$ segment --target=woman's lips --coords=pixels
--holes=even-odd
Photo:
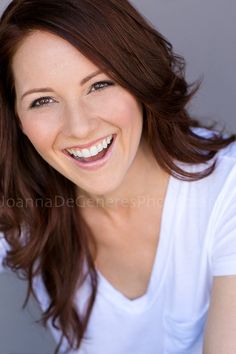
[[[66,153],[66,154],[70,159],[74,159],[72,160],[83,169],[88,170],[95,170],[102,167],[102,166],[106,164],[110,158],[113,152],[117,135],[115,133],[113,136],[112,143],[111,143],[106,151],[106,153],[101,159],[94,161],[90,161],[84,162],[79,160],[72,156],[67,152]]]
[[[93,145],[97,145],[97,143],[100,143],[105,139],[112,135],[114,137],[115,134],[110,134],[108,135],[107,135],[103,137],[99,138],[91,143],[80,145],[74,146],[67,148],[66,149],[66,150],[70,150],[74,149],[74,150],[78,149],[76,150],[81,150],[86,148],[88,149],[92,147]]]

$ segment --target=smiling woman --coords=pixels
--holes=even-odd
[[[50,327],[58,343],[56,351],[67,348],[69,353],[109,354],[201,354],[205,342],[206,354],[215,354],[214,338],[218,338],[224,322],[234,314],[228,313],[219,326],[215,325],[219,308],[210,298],[219,300],[219,289],[229,286],[236,299],[235,278],[217,284],[217,276],[236,275],[235,208],[236,155],[235,135],[230,136],[203,126],[189,115],[186,106],[200,84],[188,85],[184,77],[185,61],[173,52],[171,44],[147,22],[142,17],[128,1],[122,0],[73,0],[13,0],[2,16],[0,26],[0,195],[7,202],[1,207],[0,218],[1,241],[0,254],[5,266],[24,274],[29,284],[27,298],[32,292],[43,308],[42,323]],[[227,352],[216,352],[231,354],[234,346],[233,337],[228,336]],[[227,292],[223,293],[223,303],[228,304]],[[16,201],[9,207],[9,199]],[[209,323],[205,329],[210,308]]]
[[[67,41],[53,34],[43,31],[34,31],[24,39],[13,58],[12,65],[16,94],[16,109],[23,131],[37,151],[49,164],[83,190],[90,194],[105,195],[117,189],[127,172],[130,165],[134,159],[139,143],[142,130],[142,107],[130,93],[104,73]],[[41,87],[50,85],[50,89],[44,87],[44,97],[39,96],[42,92],[35,92],[37,85]],[[114,136],[110,149],[106,149],[109,136]],[[91,155],[99,153],[99,159],[91,161]],[[87,170],[93,170],[94,173],[88,176]],[[48,92],[49,96],[45,96],[46,89]],[[99,169],[99,173],[94,172]]]

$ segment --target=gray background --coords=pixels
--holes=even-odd
[[[236,0],[131,0],[137,7],[173,45],[176,52],[184,56],[187,63],[187,79],[191,82],[204,75],[204,80],[201,88],[192,102],[190,110],[193,114],[198,116],[202,122],[209,121],[207,122],[220,121],[219,128],[225,124],[227,129],[231,132],[236,132],[235,104],[236,100],[236,72],[235,68],[236,54],[236,23],[235,19],[236,9]]]
[[[132,2],[160,31],[173,45],[176,52],[184,56],[187,62],[186,76],[189,81],[194,81],[204,74],[204,80],[201,88],[193,100],[189,110],[203,121],[209,122],[216,121],[220,123],[219,127],[225,125],[228,131],[236,132],[235,110],[234,105],[236,101],[236,72],[235,68],[236,52],[236,26],[235,22],[236,4],[235,0],[133,0]],[[52,354],[55,346],[51,335],[34,323],[40,314],[39,308],[32,300],[29,307],[25,311],[21,309],[26,289],[24,282],[17,280],[14,275],[7,273],[0,275],[0,354]],[[0,13],[10,1],[0,0]]]

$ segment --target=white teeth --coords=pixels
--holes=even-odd
[[[101,145],[100,143],[97,147],[98,152],[101,152],[103,149],[102,143]]]
[[[88,158],[86,157],[91,157],[91,155],[89,149],[82,149],[81,153],[82,151],[82,157]]]
[[[107,142],[105,138],[102,143],[103,147],[106,148],[107,148]]]
[[[112,135],[110,135],[110,136],[106,138],[101,142],[97,145],[92,146],[90,149],[84,149],[80,150],[74,149],[69,149],[67,150],[68,152],[76,157],[82,157],[86,158],[88,157],[95,156],[109,145],[112,139]]]
[[[93,156],[97,155],[98,151],[97,147],[96,146],[92,146],[94,147],[90,148],[90,154]]]
[[[112,136],[110,136],[106,138],[107,144],[109,144],[111,142],[112,138]]]
[[[72,154],[76,156],[77,157],[82,157],[82,153],[78,150],[79,151],[73,150],[71,150]]]

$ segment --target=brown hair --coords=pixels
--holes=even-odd
[[[21,274],[28,279],[27,303],[30,293],[34,294],[32,283],[34,277],[40,273],[51,302],[41,318],[44,325],[51,318],[55,327],[61,329],[63,335],[67,338],[70,348],[79,348],[84,336],[96,295],[97,287],[97,274],[87,242],[93,238],[91,230],[82,217],[77,206],[71,207],[64,205],[58,208],[54,205],[46,206],[45,202],[59,196],[76,199],[75,185],[57,172],[41,158],[20,128],[17,116],[14,110],[15,96],[14,82],[11,67],[11,60],[22,40],[33,30],[42,30],[51,32],[67,40],[90,60],[131,93],[142,103],[144,116],[143,135],[150,145],[157,161],[162,168],[177,178],[192,181],[203,178],[212,173],[215,167],[215,161],[203,171],[193,174],[180,168],[174,161],[199,164],[211,160],[219,150],[235,140],[235,135],[223,137],[223,133],[214,133],[211,138],[200,137],[192,127],[203,127],[199,122],[191,117],[185,107],[199,87],[199,83],[192,85],[187,84],[184,77],[185,60],[174,53],[171,44],[140,15],[127,0],[122,0],[17,0],[13,0],[2,15],[0,26],[0,167],[1,174],[0,193],[7,201],[10,197],[16,203],[10,208],[3,205],[0,215],[0,227],[11,248],[6,258],[6,265]],[[91,292],[86,311],[81,315],[75,307],[74,302],[75,292],[83,283],[86,275],[90,278]],[[87,275],[82,272],[85,260],[88,266]],[[23,201],[23,206],[16,205],[19,200]],[[37,199],[43,201],[41,205],[36,204]],[[31,206],[26,200],[34,201]],[[25,239],[22,244],[22,233]],[[56,351],[60,348],[61,340]]]

